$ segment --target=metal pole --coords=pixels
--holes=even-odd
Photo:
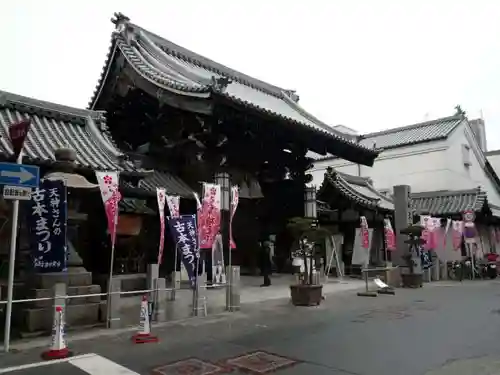
[[[193,316],[198,316],[199,304],[199,277],[198,273],[200,257],[199,250],[198,248],[198,256],[196,261],[195,278],[195,283],[192,296]]]
[[[9,266],[8,273],[7,296],[7,300],[4,335],[4,348],[5,352],[9,352],[10,346],[10,340],[11,322],[12,312],[13,290],[14,281],[15,261],[17,242],[18,228],[19,204],[19,200],[15,200],[14,199],[12,209],[11,231],[10,244]],[[16,162],[18,164],[22,164],[22,152],[20,152]]]
[[[107,303],[107,328],[111,328],[111,302],[112,280],[113,276],[114,258],[116,237],[115,238],[111,237],[112,244],[111,248],[110,267],[108,282]],[[110,233],[111,236],[116,236],[116,231],[117,227],[119,212],[119,205],[118,207],[119,202],[116,202],[116,209],[114,227],[114,234]]]
[[[177,271],[178,253],[178,242],[177,242],[174,247],[174,253],[175,251],[174,257],[174,261],[173,284],[171,296],[171,300],[174,301],[176,298],[177,275]]]

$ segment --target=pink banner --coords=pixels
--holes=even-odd
[[[443,248],[447,249],[446,248],[447,242],[447,237],[449,230],[451,226],[452,221],[451,219],[447,219],[447,221],[443,234]]]
[[[369,229],[367,221],[365,216],[361,216],[360,219],[360,226],[361,244],[364,249],[369,249],[370,245],[369,236]]]
[[[157,196],[158,208],[160,220],[160,239],[158,257],[157,262],[159,266],[162,262],[164,246],[165,230],[165,205],[166,201],[165,190],[164,188],[157,188]]]
[[[221,219],[220,215],[221,207],[221,189],[220,185],[205,183],[203,185],[203,196],[201,204],[201,208],[198,215],[198,225],[200,236],[200,249],[212,249],[215,237],[220,230],[220,225]]]
[[[385,233],[386,247],[388,251],[395,251],[396,249],[395,233],[392,227],[390,219],[384,219],[384,229]]]
[[[166,198],[166,202],[168,206],[171,218],[176,218],[180,216],[180,197],[178,196],[173,196],[167,195]]]
[[[231,189],[231,206],[230,227],[230,248],[232,249],[236,249],[236,245],[233,239],[232,230],[232,223],[234,215],[238,206],[239,200],[239,190],[238,186],[233,186]]]
[[[431,238],[430,233],[430,227],[431,217],[427,215],[421,215],[420,218],[420,224],[423,228],[422,232],[421,237],[425,242],[423,246],[425,250],[428,250],[429,248]]]
[[[461,221],[452,221],[452,239],[453,249],[455,250],[459,250],[461,246],[462,241],[463,227],[463,222]]]
[[[111,172],[95,172],[100,189],[102,198],[104,205],[107,218],[108,230],[111,237],[111,245],[114,249],[116,238],[116,229],[118,221],[118,205],[122,197],[119,191],[119,176],[118,172],[115,171]]]

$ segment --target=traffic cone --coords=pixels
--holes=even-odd
[[[158,342],[158,338],[151,334],[149,307],[148,301],[146,295],[144,295],[141,302],[140,319],[139,328],[138,326],[138,331],[132,338],[133,342],[137,344],[147,343],[154,342]]]
[[[50,349],[42,353],[42,358],[46,360],[50,360],[66,358],[72,355],[72,354],[67,347],[65,339],[65,333],[64,326],[65,328],[64,314],[62,306],[56,306],[54,315],[52,333],[52,340],[51,344]]]

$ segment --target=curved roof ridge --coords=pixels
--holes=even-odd
[[[435,197],[445,196],[462,195],[468,194],[471,195],[475,194],[482,193],[486,194],[486,192],[482,191],[481,187],[476,187],[476,188],[456,190],[444,190],[430,191],[411,193],[412,197],[416,198]]]
[[[176,54],[180,57],[187,61],[195,64],[215,73],[226,77],[246,85],[260,90],[277,97],[282,98],[282,92],[288,90],[268,83],[228,67],[215,61],[179,45],[152,32],[143,28],[136,24],[129,22],[128,25],[147,34],[154,42],[156,42],[171,52]]]
[[[85,121],[88,116],[96,120],[103,120],[104,116],[102,111],[78,108],[41,100],[26,96],[21,95],[6,91],[0,90],[0,106],[5,106],[10,104],[23,106],[33,108],[43,112],[46,116],[50,117],[51,112],[56,113],[60,115],[79,118]]]
[[[335,173],[339,174],[342,178],[346,180],[347,182],[365,186],[373,186],[371,178],[367,177],[357,176],[338,171],[335,171]]]
[[[350,143],[358,145],[358,142],[353,141],[352,137],[346,137],[345,134],[335,129],[334,127],[330,126],[316,117],[306,110],[290,97],[286,91],[283,91],[282,93],[284,101],[303,116],[320,127],[327,132],[334,134],[338,137]]]
[[[409,130],[423,127],[433,125],[440,122],[450,121],[454,120],[462,122],[465,119],[460,115],[453,115],[451,116],[443,117],[427,121],[399,127],[368,133],[360,135],[360,139],[365,139],[373,137],[380,135],[386,135]]]

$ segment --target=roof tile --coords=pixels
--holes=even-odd
[[[409,145],[446,138],[464,119],[462,116],[451,116],[417,124],[362,135],[360,143],[368,147],[374,146],[378,149],[385,149]]]
[[[120,162],[122,153],[117,147],[109,134],[105,124],[106,120],[104,114],[100,112],[73,108],[29,98],[14,94],[0,91],[0,153],[7,155],[12,155],[12,147],[9,140],[8,129],[11,124],[26,119],[31,119],[31,125],[24,148],[24,155],[32,160],[55,160],[54,153],[58,148],[67,147],[74,149],[77,155],[77,164],[97,170],[133,170],[134,168],[131,162]]]
[[[416,193],[412,193],[412,208],[416,214],[449,215],[461,213],[467,210],[474,210],[475,212],[479,212],[487,202],[487,194],[479,188],[474,189],[457,191],[440,191]]]
[[[116,49],[120,50],[130,65],[142,76],[159,87],[168,90],[173,90],[200,97],[207,97],[213,94],[224,96],[234,102],[299,125],[307,127],[337,140],[351,147],[353,152],[360,151],[369,159],[373,160],[377,154],[374,150],[344,137],[342,133],[337,131],[313,116],[298,105],[298,96],[292,91],[283,89],[251,77],[224,66],[175,44],[132,23],[124,15],[116,14],[117,18],[126,23],[126,27],[121,28],[113,33],[113,43],[108,54],[106,65],[90,104],[91,109],[96,104],[101,88],[105,83],[105,75],[111,65]],[[217,80],[223,78],[229,80],[223,85],[216,84]]]
[[[384,196],[374,188],[370,179],[346,174],[332,170],[331,172],[326,171],[323,183],[319,190],[319,200],[328,201],[327,196],[323,197],[327,185],[331,186],[347,199],[355,202],[362,206],[372,209],[376,209],[388,211],[394,211],[394,205],[392,199]]]

